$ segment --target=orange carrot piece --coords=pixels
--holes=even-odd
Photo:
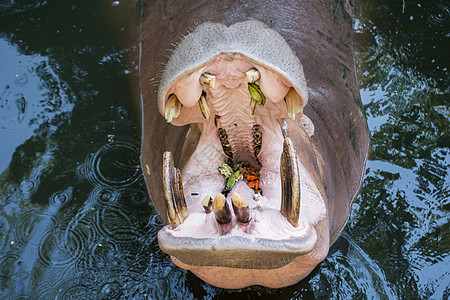
[[[246,177],[247,181],[252,181],[260,179],[258,178],[260,177],[249,175]]]

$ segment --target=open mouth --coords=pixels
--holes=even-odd
[[[185,264],[200,266],[216,266],[249,269],[268,269],[279,268],[293,261],[296,257],[308,253],[314,248],[317,238],[315,227],[326,215],[325,202],[312,169],[297,155],[287,129],[287,120],[294,120],[299,127],[308,118],[301,115],[306,102],[306,93],[286,76],[263,63],[238,52],[228,51],[216,55],[206,62],[176,77],[161,94],[162,104],[160,108],[167,121],[175,125],[192,124],[183,147],[181,160],[177,168],[170,152],[165,152],[163,160],[163,182],[168,215],[171,224],[164,227],[158,234],[159,243],[162,250]],[[311,123],[308,132],[312,135]]]

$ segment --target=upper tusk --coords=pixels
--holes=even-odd
[[[171,94],[165,105],[164,111],[164,115],[167,122],[171,123],[174,119],[178,117],[181,111],[181,109],[182,105],[175,94]]]
[[[287,106],[288,117],[293,120],[295,120],[296,115],[300,113],[302,113],[303,108],[302,106],[302,102],[300,96],[295,90],[295,89],[291,87],[285,97],[286,106]]]
[[[209,119],[210,115],[210,110],[208,104],[207,105],[206,93],[203,92],[198,102],[199,104],[200,110],[204,119]]]

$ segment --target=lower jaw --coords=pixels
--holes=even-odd
[[[309,275],[318,264],[325,259],[328,253],[329,244],[328,225],[328,218],[319,222],[316,228],[318,238],[310,252],[296,257],[290,262],[280,267],[272,267],[268,266],[263,269],[248,269],[235,267],[213,266],[198,266],[182,262],[176,257],[171,255],[171,258],[175,265],[183,269],[191,271],[198,277],[204,281],[217,287],[229,289],[238,289],[256,285],[272,288],[280,288],[296,284]],[[253,260],[259,260],[258,254],[254,254]]]
[[[302,265],[295,261],[283,267],[275,269],[260,270],[258,269],[241,269],[225,267],[207,267],[191,266],[183,263],[174,257],[171,257],[174,264],[183,269],[188,270],[204,281],[219,288],[232,289],[239,289],[255,285],[264,286],[270,288],[280,288],[296,284],[296,283],[308,276],[315,266],[308,266]]]
[[[317,241],[317,234],[315,229],[311,226],[306,227],[301,237],[295,238],[276,240],[261,238],[252,239],[247,237],[227,235],[219,238],[202,238],[180,237],[172,235],[173,231],[169,225],[158,232],[158,239],[161,250],[187,265],[203,267],[202,266],[263,270],[280,268],[289,264],[298,257],[306,254],[312,251]]]

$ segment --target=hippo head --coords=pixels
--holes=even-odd
[[[158,234],[159,247],[181,268],[189,270],[207,282],[220,287],[237,288],[258,284],[270,287],[280,287],[293,284],[304,278],[326,257],[329,247],[348,218],[349,205],[356,190],[348,192],[348,183],[337,148],[347,147],[336,143],[351,144],[351,139],[339,141],[334,137],[326,118],[336,120],[336,116],[325,116],[322,111],[311,109],[308,116],[308,96],[318,101],[339,101],[333,97],[326,99],[327,92],[310,89],[298,57],[279,33],[255,19],[227,26],[210,22],[200,25],[176,46],[165,67],[158,86],[157,96],[158,110],[170,127],[152,128],[157,134],[147,134],[160,116],[149,115],[148,111],[156,108],[156,104],[144,102],[143,165],[152,200],[168,223]],[[361,178],[364,157],[368,150],[362,149],[355,174]],[[169,128],[177,126],[188,129],[173,134]],[[348,109],[358,112],[357,121],[363,120],[360,111],[354,108]]]

